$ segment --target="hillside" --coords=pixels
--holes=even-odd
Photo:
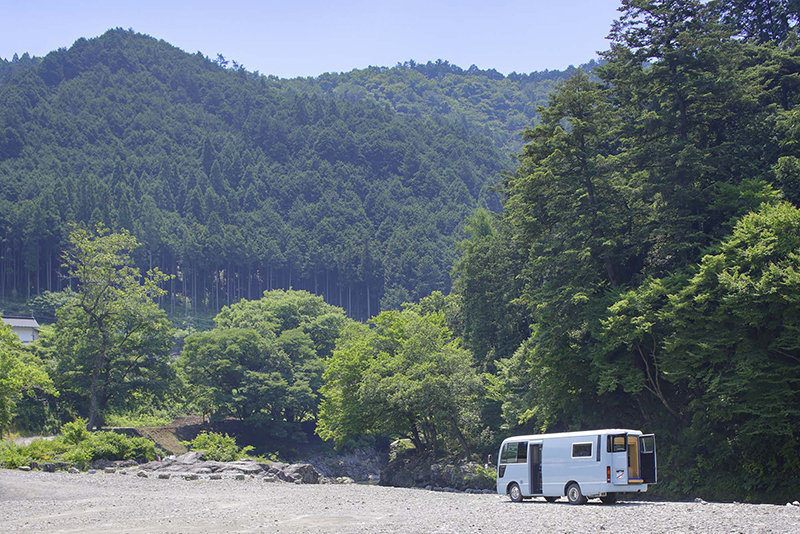
[[[443,78],[416,65],[379,70],[376,77],[352,73],[309,80],[278,80],[222,65],[147,36],[118,29],[39,58],[4,59],[0,73],[0,227],[0,300],[18,300],[63,287],[59,258],[69,226],[102,223],[113,229],[130,228],[146,246],[139,250],[138,263],[176,275],[162,304],[172,312],[211,313],[228,303],[276,287],[309,289],[361,318],[437,290],[449,290],[454,238],[467,215],[480,205],[500,206],[490,189],[511,161],[475,124],[492,115],[485,127],[505,130],[494,137],[507,144],[508,133],[525,125],[522,82],[491,78],[490,73],[466,74],[445,63]],[[495,87],[498,94],[517,83],[510,112],[492,112],[483,96],[471,104],[459,96],[454,79]],[[406,105],[417,93],[429,94],[437,83],[441,98],[470,112],[455,122],[453,113],[429,112],[426,102]],[[387,108],[385,98],[354,98],[349,88],[368,82],[376,95],[398,95]],[[424,80],[427,87],[398,91]]]

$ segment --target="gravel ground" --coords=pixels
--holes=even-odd
[[[26,472],[0,469],[0,532],[78,532],[82,533],[135,532],[197,533],[202,532],[401,532],[405,533],[580,532],[800,532],[800,507],[711,503],[707,504],[664,502],[623,502],[612,506],[593,502],[583,506],[571,506],[563,502],[550,504],[538,499],[514,505],[505,496],[446,493],[362,485],[299,485],[264,482],[259,478],[187,481],[182,479],[163,480],[103,473],[85,474]]]

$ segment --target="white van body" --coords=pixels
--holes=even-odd
[[[549,502],[566,495],[572,504],[584,504],[588,498],[600,497],[604,502],[614,502],[619,493],[646,492],[649,484],[657,483],[657,466],[654,434],[644,435],[640,430],[620,429],[604,429],[589,431],[517,436],[507,438],[501,445],[498,458],[497,489],[498,494],[508,494],[515,501],[520,501],[524,498],[538,496],[545,497]]]

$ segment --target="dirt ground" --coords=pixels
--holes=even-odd
[[[188,481],[181,479],[140,478],[132,474],[24,472],[0,469],[0,532],[94,533],[119,532],[129,533],[280,532],[401,532],[405,533],[588,532],[800,532],[800,507],[711,503],[627,502],[607,506],[594,501],[584,506],[571,506],[564,502],[550,504],[538,499],[515,505],[504,496],[449,493],[358,485],[300,485],[265,482],[259,478]]]

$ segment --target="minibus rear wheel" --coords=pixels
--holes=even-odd
[[[510,497],[513,502],[522,502],[523,498],[520,487],[516,483],[512,483],[509,487],[508,493]]]
[[[570,504],[577,505],[581,505],[586,503],[588,499],[581,492],[579,484],[574,482],[568,486],[566,493]]]

